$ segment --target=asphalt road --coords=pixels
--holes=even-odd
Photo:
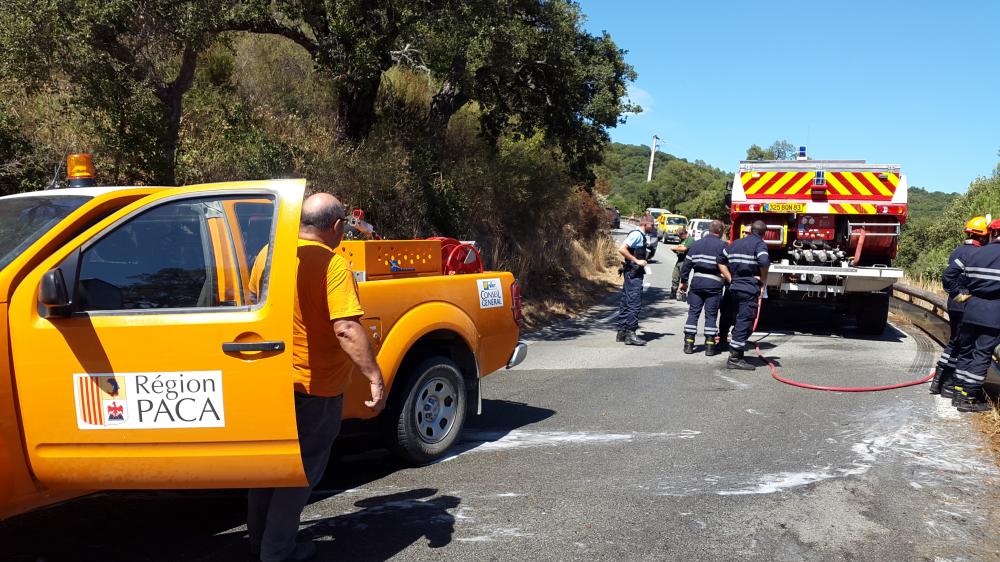
[[[593,560],[990,560],[1000,558],[1000,517],[995,511],[998,471],[971,423],[920,387],[870,394],[824,393],[793,388],[772,380],[763,366],[754,372],[725,371],[725,356],[681,355],[685,303],[664,300],[674,257],[661,246],[647,290],[640,332],[651,343],[643,349],[614,343],[613,302],[531,336],[528,359],[516,369],[491,375],[485,382],[484,415],[470,422],[462,445],[445,461],[418,469],[401,468],[381,451],[342,451],[305,514],[301,535],[319,540],[320,560]],[[0,528],[0,559],[249,560],[243,532],[243,497],[236,492],[211,492],[103,494],[11,520]],[[825,311],[774,314],[754,339],[785,374],[810,382],[844,385],[884,384],[912,379],[929,371],[939,349],[917,329],[896,323],[880,338],[860,337],[848,322]]]

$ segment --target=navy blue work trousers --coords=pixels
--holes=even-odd
[[[938,367],[944,371],[950,373],[955,370],[958,356],[957,345],[959,330],[963,315],[963,311],[955,311],[949,310],[950,334],[950,338],[947,344],[944,348],[938,362]]]
[[[689,307],[687,320],[684,329],[684,335],[692,337],[696,335],[699,318],[704,307],[705,313],[704,334],[706,338],[714,338],[718,334],[717,321],[722,294],[719,289],[705,290],[693,290],[688,291],[688,303]]]
[[[992,356],[995,350],[1000,343],[1000,329],[964,323],[960,327],[957,342],[958,355],[955,367],[956,386],[961,386],[967,393],[979,390],[982,386],[987,374]]]
[[[623,274],[624,280],[620,303],[618,322],[618,329],[635,331],[638,327],[638,318],[641,307],[644,275],[635,275],[627,271]]]
[[[759,294],[740,291],[733,291],[733,296],[736,303],[737,311],[732,335],[729,341],[731,350],[738,351],[742,351],[746,348],[747,343],[753,332],[754,324],[757,315]]]

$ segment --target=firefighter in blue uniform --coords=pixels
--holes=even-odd
[[[645,346],[646,342],[638,337],[635,333],[638,327],[638,317],[640,310],[644,276],[648,253],[646,235],[653,232],[654,226],[651,218],[647,216],[642,219],[638,228],[629,233],[625,241],[619,249],[619,253],[625,258],[621,271],[624,278],[619,311],[617,341],[623,342],[627,345]]]
[[[752,223],[749,234],[733,243],[721,253],[718,259],[720,271],[724,277],[731,278],[730,290],[737,305],[737,312],[732,335],[729,341],[730,355],[726,365],[727,369],[754,370],[755,366],[745,361],[744,354],[747,343],[752,334],[758,308],[758,300],[763,292],[770,264],[768,250],[763,238],[767,228],[763,221],[757,220]]]
[[[957,341],[958,355],[955,371],[956,384],[953,402],[961,412],[978,412],[991,410],[991,406],[985,398],[982,388],[993,354],[1000,342],[1000,218],[989,224],[990,243],[956,262],[962,270],[958,300],[966,303]]]
[[[954,395],[954,374],[957,357],[956,343],[966,303],[956,301],[959,294],[962,270],[959,264],[965,263],[972,252],[989,243],[987,219],[981,216],[971,219],[967,222],[964,229],[967,239],[950,254],[947,267],[942,276],[944,290],[948,293],[947,309],[951,328],[949,342],[944,348],[935,370],[935,374],[929,388],[930,393],[949,398]]]
[[[680,291],[687,292],[689,309],[687,321],[684,328],[684,354],[693,354],[699,316],[703,307],[705,312],[704,334],[705,338],[705,356],[716,356],[717,318],[725,281],[719,268],[718,261],[727,244],[720,239],[725,225],[721,221],[715,220],[710,223],[707,235],[693,244],[688,250],[680,274]],[[687,281],[691,270],[694,271],[688,292]]]

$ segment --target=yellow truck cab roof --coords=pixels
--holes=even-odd
[[[97,186],[93,187],[52,189],[50,190],[42,190],[19,193],[0,197],[0,199],[59,196],[63,195],[72,196],[76,196],[95,197],[106,194],[129,189],[135,189],[139,186]],[[156,191],[162,189],[167,189],[166,187],[144,186],[141,188]]]

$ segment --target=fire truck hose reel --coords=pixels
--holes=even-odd
[[[778,374],[778,370],[776,365],[765,357],[761,351],[759,343],[755,344],[755,352],[757,357],[765,361],[769,366],[772,378],[782,383],[801,388],[824,391],[841,392],[872,392],[890,390],[914,386],[926,383],[932,379],[934,375],[933,371],[927,376],[918,380],[909,381],[901,383],[888,385],[867,387],[837,387],[809,384],[782,377]],[[759,320],[763,302],[763,296],[760,296],[758,302],[757,315],[754,322],[753,331],[756,331]]]

